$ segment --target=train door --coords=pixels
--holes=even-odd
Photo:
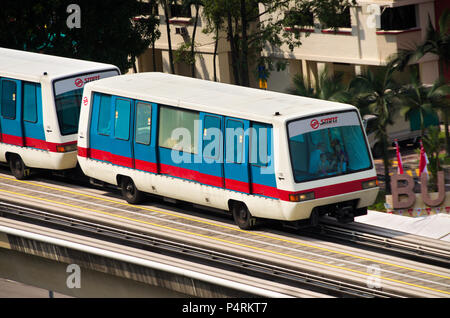
[[[141,170],[154,173],[158,173],[158,163],[156,149],[156,126],[158,113],[156,104],[142,101],[136,101],[135,122],[135,136],[133,144],[134,150],[135,168]]]
[[[132,137],[134,133],[133,116],[134,113],[133,108],[133,100],[127,98],[117,97],[113,96],[114,114],[114,135],[111,139],[110,147],[111,151],[111,162],[117,165],[132,168],[134,168],[133,147]]]
[[[21,98],[22,94],[21,81],[12,79],[2,78],[0,82],[1,105],[0,118],[0,124],[2,128],[2,142],[20,146],[24,146],[24,139],[23,134],[22,119]]]
[[[41,85],[36,83],[23,82],[23,128],[24,142],[25,146],[42,149],[47,149],[47,145],[45,139],[45,135],[43,121],[42,102]]]
[[[112,96],[110,95],[95,93],[93,99],[92,108],[92,112],[89,131],[89,149],[87,152],[87,157],[93,159],[99,160],[107,162],[111,162],[111,140],[113,137],[112,125],[114,116],[114,110],[112,102]]]
[[[274,171],[273,154],[273,143],[272,126],[267,124],[257,123],[252,123],[250,139],[250,156],[252,187],[252,193],[255,194],[271,197],[277,197],[278,195]]]
[[[199,173],[201,178],[200,182],[210,185],[223,188],[224,187],[223,148],[223,133],[224,121],[222,116],[211,114],[200,113],[200,120],[202,123],[202,128],[199,132],[201,135],[199,140],[202,140],[202,150],[199,154],[202,158],[202,163],[199,167]]]
[[[225,117],[225,159],[224,163],[225,183],[225,188],[232,190],[248,193],[250,192],[249,167],[248,154],[248,147],[249,139],[247,133],[249,129],[249,121],[247,120]]]

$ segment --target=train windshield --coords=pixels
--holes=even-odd
[[[292,121],[288,123],[289,145],[292,165],[294,177],[296,182],[302,182],[345,174],[356,172],[372,168],[372,164],[365,138],[357,113],[353,111],[323,115],[310,118]]]
[[[103,78],[114,76],[119,74],[117,70],[111,70],[102,72],[77,75],[72,77],[54,81],[55,105],[61,134],[64,135],[76,134],[78,131],[78,126],[83,88],[86,83]]]

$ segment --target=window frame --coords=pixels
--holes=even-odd
[[[112,99],[112,95],[101,93],[96,93],[99,97],[99,107],[98,111],[97,130],[97,134],[99,135],[106,136],[110,136],[111,134],[111,113]],[[108,114],[109,126],[108,134],[103,133],[99,131],[100,118],[102,101],[102,97],[109,97],[109,110]]]
[[[356,110],[343,110],[341,111],[336,111],[332,112],[320,113],[303,117],[299,117],[288,120],[285,125],[286,133],[286,141],[289,153],[289,157],[292,175],[295,183],[297,184],[316,181],[330,178],[339,177],[345,175],[366,171],[373,169],[374,164],[369,147],[368,141],[364,132],[364,127],[362,124],[360,116]],[[319,116],[323,116],[335,114],[341,114],[347,112],[354,112],[358,119],[359,125],[366,148],[367,153],[369,157],[370,165],[368,168],[357,170],[342,174],[334,175],[329,175],[319,176],[316,178],[308,180],[298,181],[295,175],[294,162],[292,157],[292,153],[289,140],[290,139],[289,130],[289,124],[296,121],[301,120],[305,120]]]
[[[0,98],[1,106],[0,113],[3,118],[5,119],[12,120],[16,120],[17,116],[17,84],[15,80],[5,78],[1,78],[0,92],[1,100]],[[3,94],[3,83],[6,82],[10,82],[14,84],[15,90],[15,96],[14,105],[15,103],[14,110],[14,116],[12,117],[8,117],[4,115],[4,111]]]
[[[151,132],[153,124],[153,106],[151,102],[141,101],[135,101],[135,136],[134,140],[136,143],[148,146],[152,143],[151,142],[152,132]],[[148,138],[148,143],[144,143],[137,140],[138,120],[137,115],[138,117],[138,108],[139,104],[143,104],[150,107],[150,123],[149,127],[150,127]]]
[[[114,107],[114,138],[119,140],[128,141],[130,140],[130,135],[131,135],[130,131],[131,125],[130,126],[130,121],[132,117],[131,115],[132,113],[132,106],[133,100],[125,98],[119,97],[118,96],[115,100]],[[121,138],[118,137],[116,133],[116,125],[118,117],[118,115],[116,118],[117,106],[117,102],[120,101],[125,101],[129,103],[130,109],[129,107],[128,124],[128,135],[127,139]]]

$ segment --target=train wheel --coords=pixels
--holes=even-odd
[[[30,175],[30,169],[26,167],[22,160],[20,156],[16,155],[12,155],[14,156],[11,156],[9,161],[10,165],[10,169],[12,173],[16,179],[21,180],[27,179]]]
[[[132,179],[130,178],[123,178],[121,187],[123,196],[126,201],[131,204],[138,204],[142,202],[144,197],[143,193],[137,189]]]
[[[233,213],[233,217],[235,222],[239,227],[240,228],[244,230],[249,230],[254,229],[257,225],[257,218],[252,216],[247,207],[243,204],[235,204],[232,211]]]

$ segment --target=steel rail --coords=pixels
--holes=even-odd
[[[138,248],[171,256],[178,257],[228,270],[237,271],[245,274],[299,288],[309,289],[316,292],[320,292],[339,297],[404,297],[404,295],[397,294],[346,282],[340,281],[334,278],[307,273],[264,262],[249,259],[242,257],[208,249],[196,247],[172,240],[141,233],[134,232],[88,221],[78,219],[40,210],[8,203],[0,201],[0,216],[56,229],[62,229],[70,232],[108,241],[114,243],[119,243],[126,246]]]
[[[404,256],[410,256],[423,262],[433,264],[437,263],[441,266],[450,267],[450,244],[436,240],[429,240],[426,238],[419,240],[419,237],[411,234],[395,231],[390,231],[389,235],[384,235],[385,229],[376,226],[364,224],[339,224],[330,219],[323,219],[318,228],[305,230],[306,232],[319,235],[321,238],[326,237],[347,241],[361,245],[373,247],[389,251]],[[435,246],[437,242],[441,246]]]

